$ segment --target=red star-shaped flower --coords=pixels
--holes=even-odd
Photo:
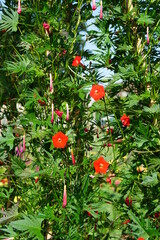
[[[130,124],[130,117],[128,116],[125,115],[127,114],[123,114],[123,115],[120,119],[122,123],[123,126],[129,126]]]
[[[145,240],[145,239],[141,237],[136,240]]]
[[[101,157],[95,161],[94,162],[94,166],[96,174],[97,173],[101,173],[105,174],[109,166],[109,163],[105,161],[103,157]]]
[[[68,139],[68,137],[64,134],[61,132],[56,133],[53,137],[52,135],[52,138],[53,144],[55,148],[64,148],[66,146]]]
[[[99,85],[93,85],[91,91],[90,92],[90,96],[96,101],[104,97],[105,95],[105,91],[103,86]]]
[[[81,57],[82,56],[76,56],[73,61],[72,64],[72,66],[76,67],[80,65]]]

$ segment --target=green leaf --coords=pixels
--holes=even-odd
[[[134,213],[132,211],[128,211],[128,215],[130,219],[131,220],[136,224],[139,230],[140,233],[141,231],[141,235],[145,238],[147,238],[145,239],[149,238],[149,236],[143,222],[140,221],[138,217],[136,217]]]
[[[11,226],[15,229],[19,231],[23,232],[23,234],[27,234],[29,239],[30,238],[31,238],[35,240],[44,240],[44,238],[42,234],[41,233],[41,227],[42,221],[45,219],[34,216],[31,215],[27,216],[24,215],[22,220],[19,220],[11,222],[10,225]]]
[[[154,21],[151,17],[147,15],[141,14],[137,21],[139,23],[137,24],[145,25],[143,24],[147,25],[155,23],[154,22]]]
[[[160,104],[153,104],[150,108],[145,106],[143,110],[146,112],[153,114],[156,113],[160,113]]]
[[[14,32],[18,31],[17,30],[18,20],[19,16],[17,12],[18,11],[13,11],[11,8],[9,11],[5,10],[5,14],[2,15],[2,20],[0,20],[0,30],[4,30],[5,28],[9,33],[9,31]]]
[[[157,173],[157,172],[153,173],[152,172],[152,176],[145,176],[143,179],[142,185],[143,184],[145,186],[154,186],[158,184]]]
[[[0,218],[0,224],[6,223],[12,220],[18,216],[18,205],[16,204],[11,207],[13,208],[11,208],[7,211],[0,211],[0,214],[4,215],[2,216],[4,217]]]
[[[117,50],[122,51],[130,51],[133,47],[131,45],[127,45],[125,42],[123,45],[119,45],[117,49]]]
[[[8,127],[7,132],[2,134],[4,134],[4,138],[3,136],[0,136],[0,143],[2,144],[6,144],[9,148],[11,150],[13,148],[14,142],[15,137],[13,136],[12,129],[11,127]]]

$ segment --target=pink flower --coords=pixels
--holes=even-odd
[[[66,103],[66,108],[67,110],[66,121],[70,120],[69,119],[69,110],[68,103]]]
[[[23,150],[24,152],[26,148],[25,145],[25,133],[23,136]]]
[[[40,167],[37,165],[35,171],[38,172],[39,172]]]
[[[72,161],[73,165],[75,165],[75,158],[73,153],[73,149],[71,149],[71,153]]]
[[[115,180],[114,184],[117,186],[121,183],[121,180],[117,180],[119,179]]]
[[[47,32],[49,36],[49,31],[50,25],[48,23],[44,22],[43,25],[43,26],[46,31],[46,34]]]
[[[112,145],[112,143],[108,143],[107,146],[107,147],[111,147]]]
[[[93,11],[96,10],[96,4],[95,0],[93,0],[92,3],[92,9]]]
[[[104,18],[103,17],[103,12],[102,1],[101,1],[100,14],[100,19]]]
[[[149,27],[147,25],[147,43],[149,46]]]
[[[18,146],[17,148],[16,146],[15,151],[16,156],[19,156],[20,154]]]
[[[27,166],[31,165],[32,161],[33,160],[28,160],[30,161],[26,161],[25,164]]]
[[[62,118],[63,112],[58,110],[55,110],[55,113],[61,118]]]
[[[90,176],[89,174],[89,176],[92,180],[95,176],[91,174]]]
[[[54,118],[54,106],[52,102],[52,108],[51,121],[52,125],[53,124]]]
[[[65,208],[67,204],[67,196],[66,185],[64,185],[63,199],[63,202],[62,207]]]
[[[52,94],[53,92],[53,85],[52,78],[52,74],[50,72],[50,89],[49,90]]]
[[[62,54],[65,55],[67,51],[68,50],[63,50]]]
[[[112,127],[108,128],[110,127],[107,127],[107,134],[112,134],[113,132],[113,128]]]
[[[22,10],[21,9],[21,0],[18,0],[18,8],[17,13],[20,14],[21,14]]]

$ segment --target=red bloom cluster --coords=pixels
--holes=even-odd
[[[93,85],[91,91],[90,92],[90,96],[96,101],[104,97],[105,95],[105,91],[103,86],[96,84],[98,85]]]
[[[109,163],[105,161],[103,157],[101,157],[95,161],[94,162],[94,166],[96,174],[97,173],[101,173],[105,174],[109,166]]]
[[[123,115],[120,119],[122,123],[123,126],[129,126],[130,124],[130,117],[128,116],[125,115],[127,114],[123,114]]]
[[[55,113],[61,118],[62,118],[63,112],[58,110],[55,110]]]
[[[53,136],[52,137],[53,144],[55,148],[64,148],[66,145],[68,140],[68,136],[67,136],[61,132],[59,132]]]

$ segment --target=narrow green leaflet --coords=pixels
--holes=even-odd
[[[10,11],[5,10],[5,14],[2,15],[2,20],[0,20],[0,30],[4,30],[5,28],[9,33],[9,31],[14,32],[18,31],[17,30],[18,20],[19,16],[17,12],[18,11],[13,11],[11,8]]]

